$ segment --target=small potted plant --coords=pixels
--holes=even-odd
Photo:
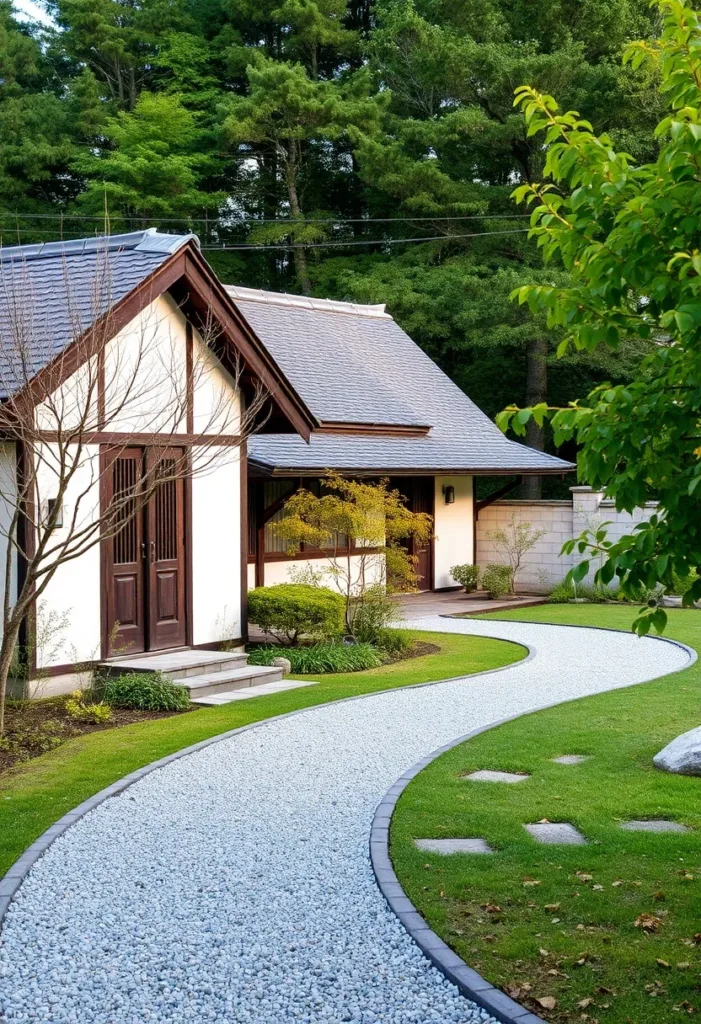
[[[480,573],[479,566],[472,564],[463,564],[454,566],[450,569],[450,573],[455,581],[464,587],[466,593],[472,593],[479,587]]]

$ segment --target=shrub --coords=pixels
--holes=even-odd
[[[492,563],[487,565],[482,577],[482,584],[484,588],[488,593],[490,598],[498,598],[511,591],[513,571],[510,566]]]
[[[387,593],[384,587],[380,585],[374,585],[366,590],[361,603],[356,604],[353,612],[352,631],[355,638],[362,643],[377,645],[379,636],[401,618],[397,604]]]
[[[289,583],[255,589],[249,592],[248,599],[249,620],[281,643],[287,645],[296,645],[301,637],[329,638],[340,635],[344,630],[345,610],[343,597],[330,589],[303,584]]]
[[[607,586],[600,584],[592,584],[580,583],[576,585],[576,590],[572,583],[562,581],[555,586],[548,597],[550,603],[566,603],[575,599],[592,603],[602,603],[611,602],[636,604],[643,604],[652,596],[653,592],[639,587],[630,594],[624,595],[617,584]]]
[[[106,681],[102,698],[110,705],[114,707],[153,711],[174,711],[183,710],[189,707],[189,693],[185,686],[175,683],[159,672],[146,672],[142,673],[128,673]]]
[[[412,641],[411,634],[406,630],[386,628],[379,631],[375,642],[375,646],[387,654],[398,654],[406,652],[410,650],[412,646]]]
[[[382,662],[382,656],[376,648],[367,643],[347,644],[336,642],[322,642],[309,645],[302,645],[286,649],[283,655],[290,660],[293,672],[301,674],[313,674],[360,671],[379,666]],[[252,649],[249,653],[249,664],[270,665],[281,653],[279,645],[269,645]]]
[[[456,582],[463,586],[467,593],[473,592],[478,588],[480,577],[480,571],[479,566],[472,564],[464,564],[453,566],[450,570],[450,574]]]
[[[76,690],[66,700],[64,706],[66,712],[70,718],[77,722],[95,724],[105,723],[111,720],[113,716],[111,708],[106,701],[90,702],[82,691]]]

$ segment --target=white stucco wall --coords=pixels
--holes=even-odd
[[[240,482],[241,468],[238,448],[222,448],[216,462],[207,473],[194,476],[192,483],[192,549],[193,597],[193,644],[201,644],[241,637],[241,540],[240,517]],[[206,458],[210,459],[211,448]]]
[[[440,476],[435,478],[434,567],[434,588],[439,589],[457,586],[449,571],[452,566],[459,564],[471,564],[473,560],[473,477],[456,475],[454,476]],[[455,488],[455,502],[446,506],[443,488],[450,486]]]
[[[316,572],[328,570],[330,562],[324,558],[312,558],[308,559],[297,559],[269,561],[265,563],[265,586],[292,582],[291,575],[309,568]],[[383,580],[383,556],[370,556],[366,560],[365,573],[368,586]],[[359,578],[361,557],[351,555],[351,577],[354,582]],[[249,562],[248,569],[248,588],[252,589],[255,585],[255,566]],[[341,589],[330,575],[324,583],[332,589]]]
[[[240,464],[238,447],[219,446],[193,452],[192,527],[193,643],[204,644],[241,635]],[[114,338],[106,351],[107,421],[103,427],[112,433],[186,431],[186,420],[178,414],[184,409],[186,357],[186,319],[170,296],[161,296]],[[38,604],[38,667],[95,660],[101,657],[100,578],[100,543],[59,568]],[[231,376],[221,367],[195,331],[193,349],[194,379],[194,431],[236,433],[240,422],[239,400]],[[64,523],[68,523],[78,503],[83,524],[99,516],[99,445],[89,446],[63,503]],[[63,385],[55,408],[71,418],[79,414],[80,396],[86,393],[87,372],[82,368]],[[50,467],[54,446],[46,444],[47,463],[38,474],[39,506],[56,494],[56,479]],[[40,413],[43,428],[55,431],[52,408],[45,406]],[[57,541],[68,535],[67,525],[56,536]]]

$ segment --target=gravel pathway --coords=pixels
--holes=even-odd
[[[536,657],[495,674],[386,693],[308,711],[219,742],[156,771],[87,815],[55,842],[27,877],[8,913],[0,942],[0,1009],[8,1021],[140,1024],[169,1022],[283,1024],[289,1023],[475,1024],[490,1018],[462,996],[424,958],[386,906],[375,884],[366,848],[374,808],[399,775],[425,754],[478,726],[558,701],[640,682],[681,668],[689,661],[685,651],[666,642],[588,629],[437,617],[411,622],[419,628],[506,638],[534,646]]]

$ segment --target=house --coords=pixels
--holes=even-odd
[[[524,475],[563,475],[574,468],[571,464],[508,439],[393,320],[383,307],[285,295],[226,285],[226,291],[319,423],[308,442],[298,435],[267,432],[252,437],[249,446],[249,587],[288,581],[290,569],[301,561],[321,568],[324,556],[302,550],[294,563],[270,525],[282,515],[281,504],[298,485],[317,489],[325,470],[332,469],[350,477],[386,477],[406,496],[412,510],[434,516],[434,538],[429,545],[415,552],[422,589],[435,590],[455,587],[449,567],[475,561],[475,519],[484,503],[475,501],[474,479],[478,476],[518,478],[495,495],[500,497]]]
[[[451,587],[450,566],[474,558],[475,475],[565,474],[572,465],[508,440],[379,307],[302,298],[222,285],[204,259],[194,235],[166,235],[151,229],[125,235],[2,249],[0,253],[0,395],[6,415],[0,417],[0,566],[9,548],[11,602],[16,599],[48,533],[66,556],[38,589],[24,632],[30,674],[54,677],[54,689],[72,686],[77,665],[158,652],[216,651],[222,643],[246,640],[246,588],[287,579],[290,567],[322,558],[322,552],[302,551],[296,560],[283,550],[270,528],[287,496],[301,484],[316,489],[327,470],[373,478],[389,476],[416,509],[435,515],[435,540],[416,555],[425,588]],[[8,540],[17,511],[19,551]]]

